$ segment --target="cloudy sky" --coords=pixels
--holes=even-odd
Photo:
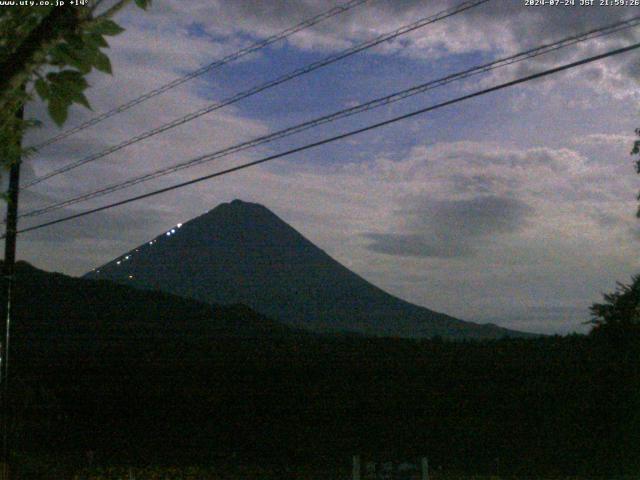
[[[639,270],[640,224],[634,217],[640,181],[629,155],[638,118],[640,53],[633,52],[406,120],[371,132],[147,200],[20,236],[18,256],[41,268],[79,275],[175,225],[235,198],[262,203],[343,264],[375,284],[404,299],[466,320],[489,321],[511,328],[548,333],[585,332],[589,305]],[[21,208],[23,212],[214,151],[544,43],[640,14],[638,8],[586,6],[528,7],[523,0],[495,0],[310,73],[131,146],[22,192]],[[114,75],[91,74],[88,96],[95,112],[73,107],[66,129],[213,61],[342,3],[336,0],[156,0],[148,13],[131,7],[117,18],[127,31],[109,42]],[[442,0],[370,0],[356,8],[191,81],[130,110],[50,146],[25,164],[23,177],[33,178],[301,67],[459,3]],[[633,43],[640,35],[638,27],[469,79],[384,107],[37,218],[21,220],[25,227],[318,140],[559,64]],[[33,103],[27,113],[45,123],[26,138],[26,145],[43,140],[60,131],[47,120],[43,104]]]

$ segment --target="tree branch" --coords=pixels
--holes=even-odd
[[[130,2],[130,0],[119,0],[117,3],[101,14],[96,17],[96,20],[99,20],[109,18],[116,14]]]
[[[43,19],[38,26],[33,29],[18,48],[11,54],[9,58],[0,64],[0,85],[1,99],[0,108],[6,108],[7,103],[16,91],[27,82],[34,70],[44,62],[49,48],[62,39],[64,35],[78,28],[78,18],[75,9],[61,8],[53,8]]]

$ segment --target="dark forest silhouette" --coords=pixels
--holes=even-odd
[[[56,464],[83,463],[88,449],[99,464],[217,464],[233,457],[236,464],[307,465],[342,465],[354,453],[377,458],[403,458],[427,454],[434,466],[476,473],[493,473],[497,457],[503,474],[612,474],[638,471],[640,418],[637,330],[615,335],[604,325],[594,335],[462,342],[310,334],[270,321],[243,306],[216,307],[157,292],[141,291],[104,281],[89,281],[43,272],[23,263],[19,265],[14,339],[13,432],[17,451],[28,456],[55,455]]]

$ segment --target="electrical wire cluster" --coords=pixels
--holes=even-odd
[[[567,37],[555,42],[546,44],[428,81],[363,103],[322,116],[203,155],[199,156],[79,195],[56,202],[21,214],[21,218],[37,217],[73,205],[106,195],[149,181],[284,138],[342,119],[383,107],[446,85],[464,80],[594,39],[640,26],[640,15]],[[161,126],[130,138],[116,145],[63,166],[25,184],[21,188],[27,188],[86,164],[219,109],[358,53],[491,1],[487,0],[470,0],[428,16],[319,60],[190,113]],[[177,189],[349,137],[479,96],[636,49],[640,44],[634,44],[487,88],[380,122],[375,123],[237,166],[218,171],[187,181],[19,230],[22,233],[63,222]],[[196,77],[290,36],[314,25],[366,3],[371,0],[353,0],[309,19],[181,77],[35,146],[39,148],[49,145],[176,87]]]

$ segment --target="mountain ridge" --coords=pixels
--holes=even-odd
[[[88,333],[95,339],[103,335],[117,335],[123,338],[131,334],[150,334],[170,337],[178,332],[194,336],[214,334],[218,335],[247,337],[279,335],[303,335],[308,333],[267,318],[241,304],[217,305],[177,296],[167,292],[142,290],[104,280],[90,280],[73,277],[60,273],[43,271],[24,261],[18,261],[16,265],[17,286],[14,301],[14,314],[21,320],[12,327],[22,335],[33,336]],[[0,268],[4,262],[0,260]]]

